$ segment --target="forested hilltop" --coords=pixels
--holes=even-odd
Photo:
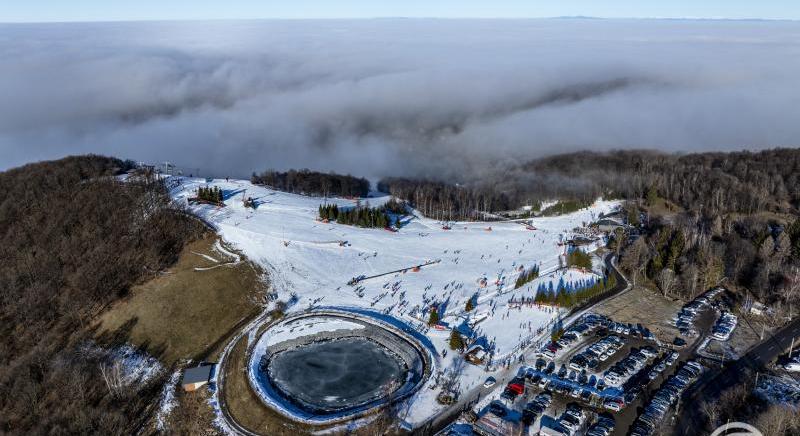
[[[800,149],[775,149],[755,152],[667,154],[651,151],[584,152],[558,155],[533,161],[481,179],[457,184],[438,181],[393,178],[381,180],[380,189],[407,200],[425,215],[450,219],[481,219],[492,214],[552,199],[579,206],[601,196],[626,200],[627,215],[632,225],[640,227],[641,237],[615,241],[622,253],[622,265],[631,276],[649,281],[667,296],[692,298],[709,287],[723,282],[736,291],[741,303],[756,299],[772,305],[780,315],[799,310],[800,288]]]
[[[370,183],[366,179],[332,173],[323,173],[305,169],[282,172],[271,170],[258,174],[254,173],[251,177],[251,183],[265,185],[281,191],[315,196],[365,197],[369,194]]]
[[[378,184],[380,190],[407,200],[424,214],[430,216],[442,215],[454,219],[478,219],[492,213],[541,204],[543,200],[557,199],[586,204],[601,195],[607,198],[638,199],[650,196],[659,196],[687,210],[693,210],[708,214],[771,212],[796,212],[800,206],[800,149],[776,149],[757,152],[667,154],[651,151],[583,152],[559,155],[536,160],[479,179],[447,181],[401,178],[385,178]]]
[[[605,192],[628,199],[645,198],[650,191],[687,209],[713,214],[733,212],[751,213],[764,211],[779,212],[796,212],[800,207],[800,149],[775,149],[756,152],[665,154],[649,151],[623,151],[604,153],[585,152],[553,156],[528,163],[511,175],[531,175],[530,181],[540,181],[552,194],[573,195],[599,194]],[[553,186],[554,179],[563,181]]]
[[[112,302],[124,296],[131,286],[153,276],[176,259],[184,244],[203,230],[199,222],[172,208],[170,198],[162,182],[145,178],[121,182],[115,177],[130,165],[117,159],[95,156],[84,156],[32,164],[0,173],[0,290],[0,434],[133,434],[150,417],[163,380],[112,391],[103,379],[100,370],[104,363],[99,357],[81,351],[91,333],[87,328],[96,316]]]

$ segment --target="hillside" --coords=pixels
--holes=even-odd
[[[800,150],[786,148],[752,152],[667,154],[649,150],[596,152],[586,151],[556,155],[489,171],[477,177],[447,180],[432,178],[385,178],[377,185],[380,190],[411,201],[426,216],[456,219],[485,219],[485,214],[528,206],[535,206],[552,199],[568,200],[586,203],[600,196],[630,200],[644,199],[649,195],[658,196],[684,209],[711,215],[764,212],[795,213],[800,209]]]
[[[202,225],[170,207],[170,199],[162,183],[146,179],[121,182],[115,176],[129,166],[122,160],[97,156],[84,156],[34,164],[0,173],[0,267],[0,432],[18,434],[128,434],[149,416],[163,376],[145,379],[120,389],[111,389],[103,379],[99,370],[110,363],[102,353],[87,352],[88,328],[92,320],[110,304],[127,294],[131,287],[146,280],[176,260],[183,246],[202,232]]]

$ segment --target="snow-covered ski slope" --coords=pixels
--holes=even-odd
[[[554,312],[530,308],[508,311],[506,304],[510,297],[533,296],[538,283],[552,281],[556,284],[563,274],[566,281],[586,278],[588,274],[570,270],[547,274],[558,268],[558,257],[565,249],[557,243],[569,237],[572,229],[616,208],[618,202],[598,200],[592,207],[565,216],[533,219],[536,231],[514,222],[452,223],[452,230],[444,230],[438,221],[416,216],[396,232],[379,229],[368,229],[317,221],[318,207],[325,199],[275,191],[243,181],[214,180],[210,185],[203,179],[181,178],[170,182],[173,197],[184,204],[199,186],[218,186],[224,190],[226,207],[220,208],[208,205],[191,206],[192,211],[214,225],[225,240],[267,269],[274,289],[282,300],[289,300],[291,292],[298,296],[290,311],[303,310],[313,306],[366,307],[399,318],[414,326],[421,326],[427,318],[427,308],[432,304],[439,304],[443,321],[454,326],[463,323],[466,300],[477,294],[478,307],[471,313],[473,320],[484,318],[475,329],[490,342],[495,341],[497,356],[501,356],[555,316]],[[543,276],[517,291],[513,289],[519,266],[528,267],[539,264]],[[354,277],[375,275],[404,268],[408,271],[365,280],[354,286],[346,284]],[[254,198],[259,204],[256,210],[243,207],[243,195]],[[356,200],[335,198],[326,201],[343,206],[354,206]],[[360,200],[362,204],[378,205],[386,201],[388,196]],[[412,271],[413,266],[436,260],[440,262]],[[478,281],[486,278],[487,285],[481,288]],[[432,339],[441,335],[430,331]]]

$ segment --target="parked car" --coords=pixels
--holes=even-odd
[[[791,372],[795,372],[800,371],[800,356],[796,356],[791,360],[790,360],[785,364],[784,365],[784,369]]]
[[[505,417],[508,413],[508,409],[498,401],[492,401],[494,402],[490,403],[488,411],[493,414],[500,417]]]
[[[525,425],[529,426],[536,420],[537,416],[537,414],[530,410],[526,409],[522,411],[521,422]]]
[[[649,346],[645,346],[639,351],[646,356],[646,357],[651,358],[655,357],[657,354],[656,350],[653,347]]]
[[[510,401],[508,402],[513,402],[516,397],[517,397],[518,393],[511,389],[507,387],[506,387],[502,393],[501,398]]]
[[[564,414],[559,421],[559,424],[563,427],[573,432],[577,430],[580,426],[580,422],[574,417],[570,415]]]

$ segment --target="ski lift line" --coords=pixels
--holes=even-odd
[[[441,258],[433,261],[429,261],[424,263],[383,273],[369,276],[361,276],[355,277],[347,284],[353,286],[363,281],[388,275],[393,274],[399,273],[411,270],[415,270],[423,267],[433,265],[441,262]]]

